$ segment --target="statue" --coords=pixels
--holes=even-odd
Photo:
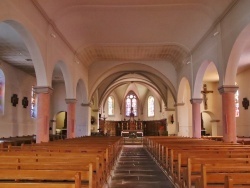
[[[130,130],[135,130],[135,122],[134,118],[133,107],[131,107],[130,120]]]

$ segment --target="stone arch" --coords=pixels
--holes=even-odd
[[[204,76],[207,69],[210,64],[213,63],[215,66],[218,74],[218,70],[216,66],[212,61],[206,60],[204,61],[203,61],[199,68],[194,81],[194,89],[192,98],[201,98],[201,92],[203,81]]]
[[[87,106],[88,100],[86,87],[83,80],[81,79],[80,78],[77,82],[76,89],[76,117],[75,121],[76,120],[75,124],[76,128],[75,136],[77,137],[88,134],[88,129],[90,129],[90,125],[89,121],[90,117],[89,107]]]
[[[218,136],[222,135],[222,126],[218,124],[221,121],[217,119],[216,120],[216,116],[213,112],[209,111],[205,111],[201,112],[203,115],[203,123],[204,123],[203,125],[206,130],[206,133],[208,133],[212,136]],[[209,118],[207,119],[205,115],[204,117],[204,114],[208,116]],[[211,126],[209,127],[206,126]]]
[[[175,101],[176,100],[175,95],[176,97],[176,89],[174,85],[169,78],[168,78],[160,72],[152,67],[149,66],[144,64],[138,63],[125,63],[115,66],[107,71],[101,75],[100,76],[93,86],[90,91],[90,95],[88,96],[92,96],[98,86],[99,85],[103,82],[102,81],[109,77],[113,74],[115,73],[119,73],[123,72],[126,73],[130,72],[135,73],[138,71],[139,72],[149,72],[155,76],[157,75],[158,80],[160,80],[164,82],[169,88],[170,91],[174,97]]]
[[[220,83],[222,84],[227,85],[235,85],[236,78],[237,72],[239,66],[243,60],[241,57],[246,53],[249,52],[250,46],[250,24],[248,24],[241,32],[236,39],[231,51],[228,61],[227,66],[225,72],[225,76],[224,83]]]
[[[88,100],[87,89],[85,84],[83,80],[81,79],[80,78],[77,82],[76,89],[76,91],[77,89],[76,94],[78,90],[80,93],[80,95],[77,95],[80,97],[77,97],[77,100],[81,103],[87,102]]]
[[[180,82],[178,90],[177,101],[176,107],[177,109],[177,132],[179,136],[185,136],[192,137],[192,107],[190,102],[191,94],[191,89],[190,84],[187,78],[185,77],[183,77]]]
[[[13,20],[4,20],[4,24],[5,23],[9,25],[13,28],[14,28],[16,32],[20,35],[24,42],[29,52],[32,59],[35,71],[37,83],[37,86],[47,86],[48,84],[47,75],[45,67],[44,61],[39,48],[37,42],[32,35],[33,34],[24,27],[20,22]]]
[[[65,81],[65,86],[66,98],[72,99],[75,98],[75,90],[71,87],[73,87],[72,74],[70,74],[69,69],[66,64],[66,63],[60,60],[55,64],[52,74],[54,74],[54,71],[61,71],[63,75],[64,83]],[[51,81],[52,83],[52,80]]]

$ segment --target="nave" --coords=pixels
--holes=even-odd
[[[153,159],[147,151],[142,145],[124,145],[114,170],[111,181],[108,188],[153,188],[151,187],[158,188],[172,188],[174,187],[172,183]]]

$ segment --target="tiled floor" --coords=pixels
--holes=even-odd
[[[159,167],[154,161],[143,147],[139,145],[138,146],[134,146],[124,146],[121,155],[117,164],[114,171],[114,174],[110,183],[109,188],[174,188],[173,184],[169,180]]]

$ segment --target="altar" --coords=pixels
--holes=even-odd
[[[132,137],[130,138],[137,137],[143,137],[143,130],[122,130],[121,132],[121,136],[124,137]]]
[[[139,125],[139,123],[135,121],[134,117],[133,108],[131,108],[130,118],[126,125],[124,127],[122,123],[122,125],[121,136],[124,137],[135,138],[139,137],[143,137],[143,126],[141,122]]]

